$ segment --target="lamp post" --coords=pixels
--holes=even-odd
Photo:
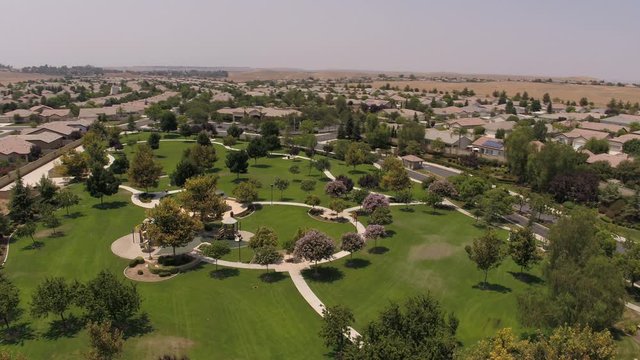
[[[270,184],[271,190],[271,205],[273,205],[273,194],[274,184]]]

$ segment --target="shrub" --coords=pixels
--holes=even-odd
[[[134,259],[132,259],[129,263],[129,267],[134,267],[140,264],[144,264],[145,262],[144,258],[139,256]]]
[[[379,179],[378,177],[371,174],[367,174],[362,176],[358,179],[358,183],[360,187],[369,189],[373,189],[378,187],[379,185]]]
[[[188,254],[180,254],[175,256],[171,255],[164,255],[159,257],[158,259],[158,263],[164,266],[178,266],[183,265],[192,261],[194,259]]]
[[[392,216],[390,211],[388,207],[380,207],[375,210],[372,213],[370,217],[368,222],[369,224],[382,225],[387,225],[392,223]]]
[[[356,203],[361,204],[364,200],[369,194],[370,193],[366,190],[364,189],[360,189],[352,192],[351,195],[352,200]]]
[[[143,270],[139,269],[137,272],[138,275],[143,275],[144,274]]]
[[[236,138],[230,135],[228,135],[223,138],[223,144],[226,146],[232,146],[236,144]]]
[[[328,182],[325,187],[325,193],[330,196],[333,197],[340,197],[347,193],[347,189],[345,185],[342,181],[334,180],[335,181]]]
[[[344,175],[338,175],[335,180],[338,181],[342,182],[345,186],[348,193],[349,192],[353,190],[354,184],[353,180],[348,177]]]
[[[423,181],[421,185],[422,189],[427,190],[432,183],[438,179],[434,176],[430,175],[424,180]]]
[[[367,196],[362,202],[362,206],[363,210],[369,213],[373,212],[377,209],[381,207],[389,207],[389,201],[384,195],[372,193]]]

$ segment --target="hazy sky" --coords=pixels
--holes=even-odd
[[[312,69],[346,69],[416,71],[440,71],[563,76],[586,75],[615,80],[640,81],[640,0],[439,0],[107,0],[0,0],[0,62],[16,66],[50,64],[115,66],[132,65],[163,65],[285,67]]]

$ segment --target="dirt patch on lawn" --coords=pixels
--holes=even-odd
[[[154,359],[167,354],[179,356],[186,356],[189,349],[194,345],[194,341],[186,338],[172,336],[168,336],[156,335],[158,336],[146,337],[140,340],[135,346],[145,354],[145,358]]]
[[[448,257],[452,255],[457,251],[457,247],[446,243],[437,243],[433,244],[429,244],[419,245],[411,247],[408,257],[409,261],[436,260]]]

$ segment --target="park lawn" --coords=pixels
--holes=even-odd
[[[214,265],[204,265],[197,269],[160,283],[136,283],[143,299],[141,309],[147,313],[154,331],[140,336],[129,338],[125,345],[124,359],[156,358],[161,353],[171,353],[183,349],[192,359],[223,358],[320,358],[325,351],[317,335],[320,319],[298,294],[292,282],[285,278],[269,285],[258,280],[263,271],[231,271],[228,278],[221,280],[209,277]],[[105,269],[121,276],[127,261],[111,254],[110,244],[119,237],[127,234],[144,218],[144,209],[131,205],[127,191],[104,199],[104,207],[99,207],[99,200],[88,196],[81,185],[74,185],[70,187],[82,198],[81,203],[70,210],[74,216],[62,218],[63,223],[60,229],[65,235],[52,238],[47,237],[51,230],[40,230],[37,236],[45,245],[36,250],[30,249],[31,239],[19,239],[11,244],[9,258],[3,273],[17,285],[21,292],[22,307],[27,309],[33,290],[45,277],[62,276],[69,280],[87,281]],[[49,323],[57,317],[34,319],[26,312],[19,321],[31,330],[21,343],[4,347],[13,352],[19,352],[31,359],[81,359],[88,348],[88,338],[84,329],[75,335],[52,338],[49,334]],[[80,314],[75,308],[72,313]]]
[[[489,272],[490,290],[478,289],[483,275],[467,257],[463,247],[484,231],[474,226],[474,220],[454,210],[439,210],[437,215],[432,214],[431,209],[421,205],[412,207],[409,213],[396,205],[392,210],[394,222],[386,228],[393,235],[379,241],[379,246],[389,250],[384,254],[371,254],[366,250],[356,254],[356,267],[346,267],[348,257],[326,266],[325,275],[317,280],[309,279],[309,283],[314,292],[328,305],[343,304],[353,309],[356,319],[355,328],[360,331],[391,301],[401,301],[409,296],[431,292],[440,302],[446,311],[453,311],[460,320],[458,337],[464,345],[472,344],[485,337],[492,336],[500,328],[511,327],[518,332],[523,330],[516,318],[516,294],[525,292],[532,286],[516,279],[513,274],[520,270],[510,259],[505,260],[500,267]],[[541,282],[539,269],[533,269],[531,279]],[[506,237],[506,232],[500,231],[500,236]],[[374,247],[372,242],[367,247]]]
[[[355,231],[354,226],[349,223],[340,223],[317,220],[308,215],[308,208],[284,205],[265,205],[260,208],[249,215],[239,220],[241,230],[245,230],[254,233],[256,232],[259,226],[266,226],[273,229],[278,236],[279,246],[280,248],[284,242],[293,238],[299,228],[313,228],[325,233],[333,239],[338,247],[342,234],[349,232]],[[250,261],[253,256],[253,251],[247,247],[243,247],[240,251],[241,260],[245,262]],[[232,246],[232,251],[223,258],[225,260],[234,261],[238,261],[238,250]],[[244,239],[246,242],[250,239]]]

